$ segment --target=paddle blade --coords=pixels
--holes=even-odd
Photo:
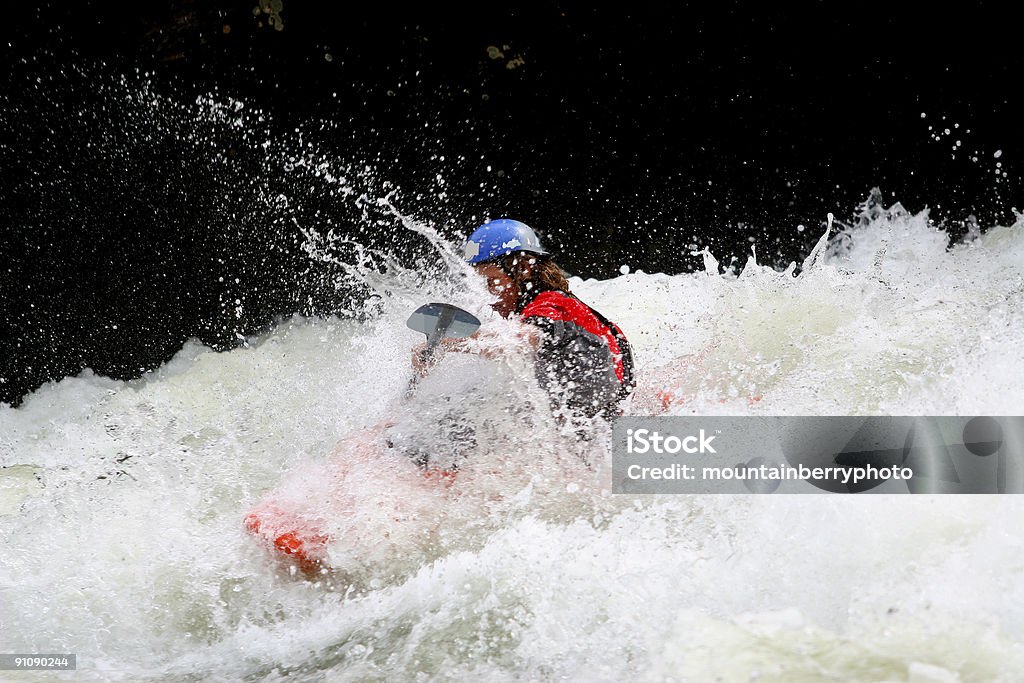
[[[443,337],[462,338],[472,335],[481,325],[480,321],[470,313],[453,305],[444,303],[430,303],[417,308],[407,321],[407,325],[410,329],[424,334],[430,337],[439,332]]]

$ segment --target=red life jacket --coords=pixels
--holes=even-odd
[[[533,316],[548,318],[553,320],[571,322],[588,332],[602,338],[606,341],[615,361],[615,373],[623,389],[623,394],[630,392],[633,385],[632,353],[625,336],[617,326],[599,313],[574,296],[560,291],[545,291],[538,294],[520,313],[524,319]]]

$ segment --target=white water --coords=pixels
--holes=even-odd
[[[137,382],[118,382],[87,373],[38,389],[20,408],[0,407],[0,652],[77,652],[80,669],[66,680],[499,680],[1018,681],[1024,668],[1024,505],[1016,496],[625,497],[608,493],[602,435],[585,452],[592,468],[538,411],[536,430],[520,428],[513,441],[489,445],[450,491],[408,502],[429,518],[397,521],[387,512],[396,494],[387,478],[363,471],[349,548],[333,548],[346,573],[344,582],[312,583],[290,575],[242,530],[241,516],[289,473],[323,460],[345,434],[395,415],[424,429],[437,422],[423,406],[402,406],[411,346],[420,340],[402,324],[416,301],[413,293],[392,298],[374,323],[295,319],[245,348],[218,354],[191,342],[171,362]],[[796,277],[749,262],[738,278],[713,272],[671,276],[636,273],[605,281],[574,281],[574,291],[622,326],[636,348],[641,385],[628,412],[662,410],[658,390],[675,396],[670,412],[789,414],[1020,414],[1024,392],[1024,219],[952,249],[923,216],[881,216],[853,234],[849,251],[833,250]],[[528,366],[515,361],[489,364],[493,404],[507,385],[517,401],[530,394]],[[436,371],[439,383],[481,371],[474,360],[449,356]],[[460,303],[486,310],[477,292]],[[485,315],[485,327],[502,330],[502,323]]]

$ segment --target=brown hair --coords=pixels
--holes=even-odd
[[[548,257],[526,252],[514,252],[498,260],[498,264],[512,280],[518,291],[516,311],[521,311],[538,294],[545,291],[559,291],[567,294],[571,294],[565,272]]]

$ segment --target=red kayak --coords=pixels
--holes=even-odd
[[[326,548],[331,539],[324,530],[323,520],[305,520],[291,511],[283,508],[272,500],[265,500],[245,516],[244,523],[246,530],[270,545],[280,555],[295,562],[299,569],[307,573],[313,573],[321,568],[326,557]]]
[[[288,476],[279,488],[269,493],[244,516],[244,527],[278,557],[310,575],[332,568],[331,549],[339,538],[351,538],[355,544],[363,535],[387,537],[399,527],[413,524],[422,527],[429,501],[445,491],[455,480],[455,471],[438,469],[423,470],[388,446],[382,435],[384,425],[355,433],[343,440],[326,460],[308,463]],[[373,531],[372,525],[384,526]]]

